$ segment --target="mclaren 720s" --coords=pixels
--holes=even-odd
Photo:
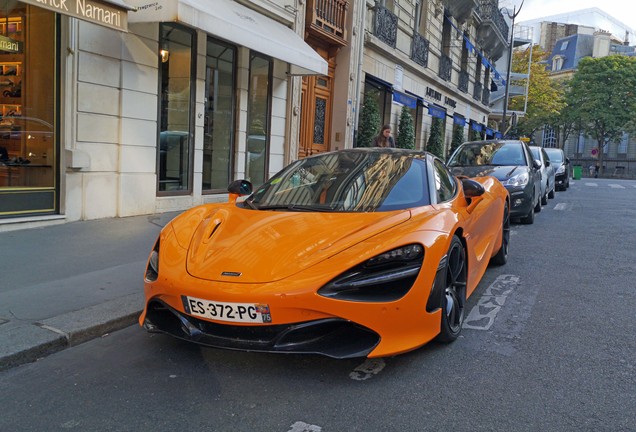
[[[265,352],[318,354],[336,358],[391,356],[414,349],[430,341],[452,342],[461,332],[467,298],[474,292],[489,264],[504,265],[508,257],[510,200],[508,192],[495,177],[464,178],[453,176],[441,160],[426,152],[388,148],[360,148],[324,153],[293,162],[254,190],[248,180],[236,180],[229,185],[229,202],[200,205],[182,213],[164,227],[151,252],[145,275],[145,307],[138,323],[149,331],[164,333],[199,344],[226,349]]]

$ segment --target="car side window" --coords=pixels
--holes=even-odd
[[[435,190],[436,188],[437,199],[437,203],[449,201],[455,195],[456,187],[456,183],[454,178],[448,170],[440,160],[435,159],[434,162]]]

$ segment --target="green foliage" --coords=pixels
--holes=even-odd
[[[443,120],[435,117],[432,120],[432,124],[430,134],[427,143],[427,151],[437,156],[442,159],[444,159],[443,138]]]
[[[599,149],[599,164],[602,168],[603,147],[612,141],[619,142],[624,131],[631,132],[636,131],[634,120],[636,113],[636,58],[618,55],[611,55],[603,58],[585,58],[580,61],[577,71],[570,82],[566,97],[567,102],[571,111],[569,115],[578,120],[584,133],[597,141]]]
[[[377,99],[377,92],[371,92],[365,94],[365,96],[360,115],[360,119],[358,129],[356,147],[372,147],[376,136],[377,136],[382,126]]]
[[[476,141],[481,139],[479,132],[476,131],[471,128],[469,130],[469,136],[468,140],[471,141]]]
[[[563,86],[556,80],[551,79],[550,75],[545,66],[545,61],[549,55],[536,44],[532,49],[516,50],[513,54],[512,72],[527,74],[529,61],[530,63],[530,81],[528,85],[526,78],[511,83],[511,85],[528,87],[528,93],[527,108],[525,97],[521,96],[512,97],[509,106],[512,111],[522,111],[526,108],[525,116],[519,118],[516,134],[531,136],[536,130],[541,129],[544,125],[553,123],[565,105]],[[533,57],[530,62],[530,53]]]
[[[415,149],[415,135],[414,124],[412,116],[408,107],[404,106],[402,108],[401,115],[399,120],[398,133],[396,141],[396,148]]]
[[[453,153],[465,140],[464,127],[456,124],[453,127],[453,133],[451,141],[451,147],[449,151],[449,155]]]

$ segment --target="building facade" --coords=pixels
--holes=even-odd
[[[396,126],[402,106],[410,107],[416,126],[416,148],[424,148],[433,121],[443,121],[447,150],[453,128],[472,129],[482,137],[496,137],[497,131],[488,127],[490,85],[501,78],[493,64],[507,48],[507,27],[495,0],[386,0],[382,1],[312,0],[214,0],[214,8],[189,0],[69,0],[62,2],[11,1],[0,24],[0,83],[3,87],[0,112],[0,230],[14,225],[31,226],[68,221],[128,216],[183,210],[202,203],[227,200],[226,186],[232,179],[247,178],[257,186],[292,160],[319,152],[355,147],[360,106],[371,93],[382,103],[382,121]]]

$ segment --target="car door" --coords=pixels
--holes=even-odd
[[[533,203],[534,202],[535,204],[539,202],[541,194],[541,168],[540,164],[535,164],[533,155],[527,144],[523,143],[523,147],[526,155],[526,159],[531,179],[534,185],[535,194]]]

